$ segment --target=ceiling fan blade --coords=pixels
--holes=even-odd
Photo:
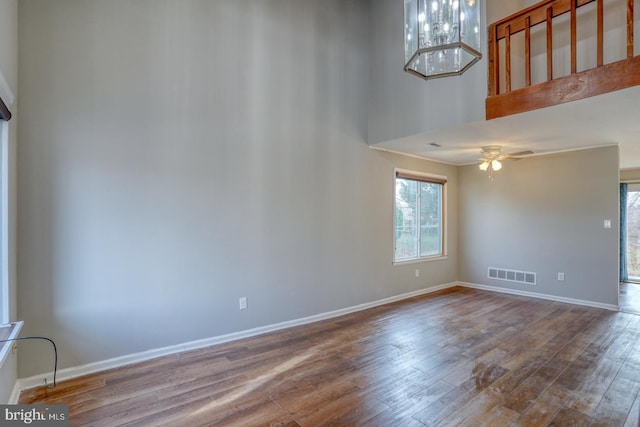
[[[534,154],[534,152],[530,150],[526,150],[528,151],[523,151],[514,153],[510,153],[505,155],[507,157],[515,157],[529,155]]]

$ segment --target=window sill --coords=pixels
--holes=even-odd
[[[24,322],[20,321],[0,326],[0,340],[4,340],[17,338],[20,332]],[[15,344],[15,341],[6,342],[0,343],[0,369],[4,364],[4,363],[10,354],[14,344]]]
[[[436,261],[440,261],[448,259],[448,255],[441,255],[443,256],[423,257],[425,258],[414,259],[402,261],[397,261],[393,262],[392,266],[400,266],[404,265],[420,263]]]

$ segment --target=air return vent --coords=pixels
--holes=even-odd
[[[530,272],[497,268],[493,267],[488,267],[488,278],[498,280],[520,283],[532,285],[536,285],[536,273]]]

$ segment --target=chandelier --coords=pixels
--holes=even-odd
[[[405,71],[425,79],[444,77],[462,74],[472,65],[481,59],[480,46],[480,21],[479,0],[405,0],[405,21],[404,32],[405,54]]]

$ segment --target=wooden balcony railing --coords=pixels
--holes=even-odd
[[[604,27],[605,9],[604,0],[545,0],[489,26],[488,49],[489,62],[488,79],[488,97],[486,101],[486,116],[487,120],[611,92],[640,84],[640,56],[634,56],[634,0],[620,0],[626,3],[626,58],[604,64],[605,32]],[[578,72],[578,14],[577,9],[588,5],[595,2],[595,28],[596,62],[595,67]],[[568,27],[570,34],[570,74],[554,78],[554,47],[553,42],[554,28]],[[541,75],[543,81],[532,85],[532,29],[539,25],[535,30],[537,35],[546,32],[546,81]],[[512,58],[514,50],[524,58],[524,76],[517,76],[523,87],[512,90]],[[514,35],[524,32],[524,37],[518,36],[518,41],[524,40],[524,46],[514,45]],[[563,15],[563,21],[559,26],[557,18]],[[535,40],[540,44],[544,45],[541,36]],[[566,13],[569,14],[568,26]],[[590,6],[592,14],[594,5]]]

